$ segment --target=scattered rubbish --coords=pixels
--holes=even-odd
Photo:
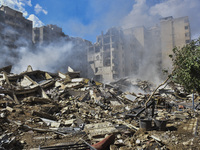
[[[69,67],[67,73],[53,73],[37,70],[35,70],[29,65],[26,71],[19,74],[15,74],[11,73],[11,66],[0,68],[0,149],[59,149],[82,149],[103,150],[108,149],[112,150],[133,149],[176,149],[180,147],[184,149],[194,149],[200,146],[199,109],[200,104],[198,94],[194,93],[195,111],[193,108],[191,94],[185,93],[181,86],[172,83],[167,80],[157,87],[148,81],[144,81],[127,77],[109,84],[105,84],[89,79],[80,77],[80,72],[76,71]]]

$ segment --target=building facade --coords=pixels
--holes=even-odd
[[[162,70],[166,69],[170,72],[172,68],[172,62],[169,56],[172,52],[172,50],[175,46],[179,47],[183,46],[191,41],[191,35],[189,21],[188,17],[183,17],[174,19],[173,17],[167,17],[160,20],[160,25],[155,26],[148,29],[144,27],[135,27],[127,29],[113,28],[109,29],[104,35],[103,33],[99,36],[97,36],[97,41],[89,48],[88,53],[88,61],[91,67],[90,76],[92,76],[92,70],[94,76],[96,80],[107,81],[112,81],[118,78],[135,74],[140,76],[149,74],[150,77],[155,74],[160,75],[162,74]]]
[[[59,27],[55,25],[51,25],[50,23],[50,25],[39,27],[33,28],[33,43],[36,44],[48,44],[52,42],[54,42],[58,40],[60,40],[58,39],[67,36],[62,32],[62,28]]]
[[[120,69],[118,68],[124,68],[124,64],[123,57],[124,55],[122,50],[124,45],[122,37],[122,33],[121,29],[113,28],[112,28],[108,30],[106,34],[103,34],[103,31],[102,34],[99,36],[97,36],[97,42],[89,48],[88,54],[88,58],[89,64],[90,64],[95,76],[94,76],[96,80],[111,80],[116,77],[120,75],[120,74],[124,74],[124,73],[123,69],[118,70]]]
[[[51,47],[53,45],[62,47],[63,52],[65,52],[63,56],[65,58],[62,62],[57,68],[57,69],[62,71],[66,71],[67,66],[69,66],[75,70],[76,71],[80,71],[82,76],[85,77],[87,77],[88,73],[88,69],[87,52],[88,47],[91,45],[91,42],[77,37],[70,37],[62,32],[62,28],[59,27],[55,25],[47,25],[45,26],[33,28],[33,42],[36,47],[39,45],[39,48],[44,48],[45,46],[49,46]]]
[[[70,52],[66,57],[66,64],[73,68],[76,71],[80,71],[81,76],[84,77],[88,77],[88,72],[90,67],[88,62],[87,59],[87,52],[88,48],[93,44],[89,41],[81,38],[75,37],[69,37],[69,38],[68,42],[72,44],[72,47]]]
[[[169,17],[168,17],[160,19],[160,29],[161,41],[162,59],[162,68],[165,69],[169,70],[171,73],[172,69],[172,62],[170,57],[169,59],[169,55],[172,54],[172,50],[175,46],[178,47],[182,47],[187,44],[191,41],[191,33],[190,29],[189,18],[187,17],[174,18],[171,16]]]
[[[131,35],[126,35],[124,34],[122,29],[120,28],[110,28],[104,35],[103,33],[99,36],[97,36],[97,41],[93,45],[89,47],[88,52],[88,61],[90,65],[90,66],[94,73],[94,77],[96,80],[107,81],[112,81],[118,78],[120,78],[128,75],[132,73],[138,69],[137,62],[140,56],[137,50],[138,49],[133,49],[134,46],[137,47],[136,44],[137,44],[134,39],[135,39],[135,37]],[[134,57],[139,56],[138,59]],[[91,72],[90,77],[92,74]]]
[[[23,46],[27,44],[33,43],[32,42],[32,21],[28,20],[29,19],[24,18],[22,13],[12,9],[7,6],[3,6],[3,4],[0,8],[0,15],[1,37],[4,42],[3,44],[4,44],[12,48]]]

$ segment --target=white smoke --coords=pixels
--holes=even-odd
[[[43,44],[33,46],[31,40],[29,41],[20,35],[19,31],[15,30],[11,27],[0,24],[2,30],[0,35],[4,35],[7,37],[0,41],[1,48],[0,51],[1,55],[0,56],[0,67],[4,67],[8,65],[13,65],[12,73],[20,73],[26,70],[27,66],[30,65],[32,66],[34,70],[43,70],[51,72],[56,72],[58,71],[67,72],[67,67],[70,66],[74,69],[80,71],[84,74],[87,69],[88,68],[84,67],[88,65],[82,60],[86,60],[86,46],[84,40],[66,37],[56,38],[57,40],[52,41],[49,43],[44,42]]]
[[[122,19],[122,27],[124,28],[128,28],[140,26],[146,26],[150,27],[154,25],[158,21],[158,17],[153,15],[152,16],[150,12],[151,8],[146,4],[146,0],[135,0],[136,3],[134,4],[132,9],[128,15],[123,18]]]
[[[56,43],[52,43],[48,45],[44,46],[38,46],[36,51],[33,51],[29,49],[26,48],[28,47],[22,47],[18,49],[20,59],[19,60],[13,67],[13,72],[18,73],[19,73],[26,70],[28,64],[32,66],[34,70],[43,70],[51,72],[56,72],[60,70],[58,69],[62,69],[63,65],[66,65],[65,70],[66,72],[67,68],[67,65],[69,64],[65,64],[66,60],[65,62],[66,59],[71,59],[67,56],[71,53],[72,53],[72,48],[73,46],[71,42],[67,42],[61,41],[63,42]]]
[[[67,72],[67,70],[68,66],[72,67],[75,71],[81,71],[82,76],[86,76],[87,69],[87,65],[86,58],[85,53],[86,55],[86,44],[85,46],[83,41],[82,46],[77,45],[77,43],[73,43],[74,39],[67,40],[63,37],[58,41],[51,42],[50,44],[43,44],[35,46],[32,47],[30,43],[26,43],[24,38],[20,38],[14,42],[14,47],[7,45],[6,45],[5,41],[1,41],[0,46],[1,44],[0,54],[1,52],[0,59],[0,67],[4,67],[8,65],[12,65],[13,66],[12,71],[14,73],[20,73],[24,71],[26,71],[27,65],[31,65],[34,70],[41,70],[55,73],[59,71],[63,72]]]
[[[155,4],[155,1],[151,0],[151,6],[148,0],[139,0],[124,2],[124,0],[109,0],[105,1],[101,0],[89,0],[89,5],[93,8],[93,13],[86,14],[86,17],[90,17],[94,19],[85,24],[78,19],[77,18],[68,20],[67,21],[65,17],[59,24],[59,26],[63,27],[63,30],[70,34],[81,37],[87,37],[92,36],[95,38],[99,34],[101,30],[106,30],[112,26],[121,26],[124,28],[143,26],[147,28],[159,23],[159,19],[163,17],[173,16],[175,18],[185,16],[189,16],[190,23],[192,34],[192,39],[197,38],[200,34],[200,27],[199,29],[200,21],[200,14],[199,12],[200,8],[200,4],[199,0],[160,0],[159,3]],[[57,47],[54,45],[48,45],[53,47],[48,47],[51,51],[46,50],[41,48],[37,48],[43,50],[32,53],[27,52],[29,48],[23,48],[19,50],[20,60],[17,64],[18,66],[29,65],[25,63],[26,61],[32,63],[36,68],[41,65],[34,64],[33,62],[40,58],[44,58],[46,56],[50,55],[50,58],[54,60],[51,56],[51,53],[54,53],[53,49],[63,48],[70,51],[71,43],[66,45],[60,45]],[[32,6],[31,0],[0,0],[0,4],[8,5],[9,7],[14,8],[18,10],[23,12],[24,16],[28,16],[28,12],[24,8],[25,5]],[[147,70],[147,67],[151,72],[146,71],[146,74],[142,74],[151,77],[155,77],[153,72],[156,72],[156,68],[151,67],[152,61],[158,56],[148,53],[148,49],[145,49],[146,54],[145,59],[150,61],[143,62],[141,69]],[[29,19],[33,21],[34,27],[38,27],[44,25],[34,14],[29,16]],[[46,60],[39,61],[42,66],[44,66],[48,63],[52,64]],[[42,8],[38,9],[38,13],[41,12],[45,13]],[[11,53],[6,51],[3,55],[8,57],[7,53]],[[30,57],[34,58],[32,61],[25,58]],[[66,53],[61,50],[60,51],[61,54]]]
[[[133,6],[133,8],[126,17],[122,18],[122,23],[121,25],[125,28],[140,26],[150,27],[156,24],[159,24],[159,19],[165,17],[172,16],[175,18],[186,16],[188,16],[189,17],[192,35],[192,39],[194,39],[200,36],[200,30],[199,26],[200,24],[200,20],[197,18],[200,18],[200,12],[199,14],[200,6],[200,1],[198,0],[164,0],[157,4],[149,6],[147,3],[147,0],[135,0],[136,3]]]
[[[175,18],[187,16],[189,17],[191,31],[192,35],[192,39],[195,39],[200,36],[200,30],[199,26],[200,24],[200,20],[197,18],[200,18],[200,12],[199,14],[200,6],[200,1],[198,0],[163,0],[156,4],[155,5],[155,1],[153,5],[152,0],[149,4],[147,0],[135,0],[135,4],[133,4],[132,9],[127,16],[125,16],[122,20],[121,26],[125,29],[132,27],[138,27],[143,26],[147,29],[154,26],[159,26],[159,19],[165,17],[172,16]],[[146,47],[144,48],[143,53],[143,58],[139,66],[139,72],[138,76],[143,79],[146,80],[155,81],[153,82],[159,83],[160,81],[158,71],[163,71],[158,67],[159,57],[159,47],[154,46],[157,48]],[[149,38],[147,38],[147,42],[152,40],[153,37]],[[148,43],[148,44],[153,45],[153,41],[152,43]],[[159,45],[159,43],[156,44]]]

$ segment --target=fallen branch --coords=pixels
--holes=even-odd
[[[168,78],[154,90],[154,91],[145,103],[145,107],[147,107],[147,103],[151,100],[153,96],[158,89],[159,88],[165,84],[166,84],[166,83],[171,77],[172,76],[168,76]]]

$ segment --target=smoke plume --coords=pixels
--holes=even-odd
[[[135,0],[135,5],[134,3],[132,9],[126,17],[122,18],[122,26],[125,28],[140,26],[146,26],[147,28],[159,23],[159,19],[165,17],[172,16],[175,18],[186,16],[188,16],[189,17],[192,34],[192,39],[196,39],[200,34],[200,30],[199,26],[200,24],[200,20],[197,18],[200,18],[200,14],[199,12],[200,8],[200,4],[199,0],[165,0],[161,1],[158,3],[153,5],[149,5],[147,4],[148,0]]]
[[[0,67],[4,67],[8,65],[13,65],[13,69],[12,72],[17,73],[21,73],[22,71],[26,71],[27,66],[30,65],[32,66],[34,70],[43,70],[51,72],[55,72],[59,71],[63,72],[67,72],[67,67],[69,66],[76,70],[81,71],[85,77],[88,69],[83,67],[87,66],[86,57],[86,47],[85,43],[82,39],[78,39],[65,37],[59,38],[59,40],[53,41],[50,43],[46,43],[42,44],[34,45],[29,41],[23,37],[19,35],[20,33],[11,27],[3,25],[4,27],[0,35],[5,35],[10,36],[0,40],[1,49],[0,50],[1,55],[0,56]],[[79,43],[75,42],[79,41]]]
[[[67,71],[67,64],[65,63],[67,59],[71,59],[68,57],[72,52],[72,48],[73,46],[71,42],[64,43],[61,42],[57,43],[52,43],[48,45],[44,46],[37,46],[35,51],[28,49],[26,48],[28,47],[22,47],[16,50],[19,52],[19,59],[17,63],[13,66],[13,72],[20,73],[21,71],[25,71],[27,67],[27,65],[31,65],[32,66],[34,70],[43,70],[51,72],[63,71]]]
[[[60,25],[66,33],[75,36],[83,37],[95,42],[95,37],[100,34],[100,31],[104,31],[113,26],[121,26],[125,29],[132,27],[145,26],[146,29],[159,24],[159,19],[165,17],[172,16],[176,18],[185,16],[189,17],[192,36],[192,40],[200,36],[200,20],[197,18],[200,18],[200,4],[199,0],[147,0],[142,0],[128,1],[124,2],[124,0],[109,0],[105,1],[99,0],[88,0],[88,11],[92,9],[92,13],[85,14],[87,18],[94,18],[86,23],[81,22],[81,20],[77,18],[70,18],[68,21],[66,17],[59,21],[51,22]],[[23,46],[28,44],[24,44],[25,39],[19,39],[14,43],[19,46],[12,51],[4,42],[1,50],[1,67],[10,62],[14,63],[14,70],[18,72],[25,70],[27,65],[32,65],[34,69],[54,70],[61,70],[71,64],[73,66],[78,69],[81,59],[77,59],[87,52],[81,49],[82,46],[77,46],[78,44],[71,41],[63,40],[57,43],[52,43],[45,46],[40,45],[33,49],[31,46]],[[140,66],[138,76],[151,81],[153,78],[158,79],[156,75],[160,68],[156,65],[159,61],[159,48],[156,44],[152,47],[144,47],[142,61],[138,61]],[[31,0],[16,1],[14,0],[0,0],[0,4],[4,4],[23,12],[24,16],[27,17],[28,13],[25,9],[25,5],[32,7]],[[34,26],[40,26],[44,24],[33,15],[29,15],[29,19],[32,18]],[[41,11],[44,9],[42,8],[36,12],[40,13],[49,14],[50,10]],[[153,39],[146,37],[146,41],[151,42]],[[15,59],[17,55],[19,59]],[[11,30],[8,32],[15,32]]]

